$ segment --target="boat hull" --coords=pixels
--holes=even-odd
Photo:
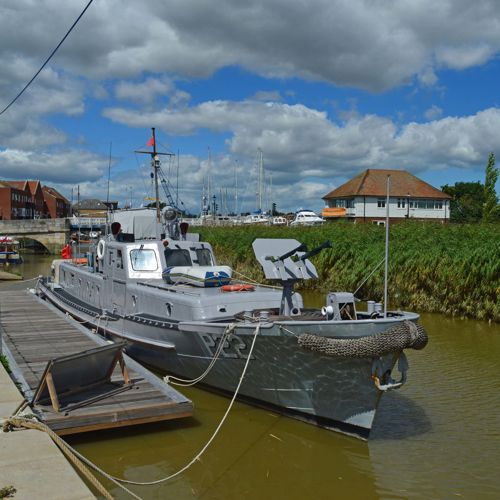
[[[305,332],[324,336],[325,322],[300,322],[299,326],[284,323],[262,323],[246,373],[238,394],[238,399],[324,427],[366,439],[369,434],[382,392],[375,387],[372,377],[374,360],[370,358],[343,358],[328,356],[299,347],[297,336]],[[216,355],[218,346],[228,325],[219,323],[193,324],[178,324],[166,322],[160,325],[153,321],[140,321],[124,318],[116,318],[112,321],[98,319],[95,314],[63,301],[48,287],[40,285],[40,293],[65,311],[97,328],[108,337],[127,342],[127,353],[139,361],[165,373],[188,379],[195,379],[205,372]],[[237,326],[225,341],[213,366],[200,382],[204,387],[232,396],[241,377],[256,331],[256,323],[244,323]],[[358,336],[376,333],[387,328],[385,323],[367,322],[362,332],[358,327]],[[383,356],[379,361],[383,372],[392,371],[399,353]],[[340,325],[334,335],[353,338],[354,325]],[[162,342],[171,348],[162,348],[152,342]]]

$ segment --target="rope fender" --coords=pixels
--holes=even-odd
[[[384,331],[375,335],[352,339],[340,339],[328,338],[306,333],[299,335],[298,342],[302,348],[332,356],[347,358],[369,358],[378,357],[395,352],[399,352],[407,348],[411,348],[419,350],[424,348],[428,342],[428,334],[422,326],[409,321],[405,321],[391,327]]]

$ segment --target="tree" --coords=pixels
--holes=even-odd
[[[457,182],[452,186],[445,185],[441,187],[442,191],[453,197],[450,203],[450,222],[470,223],[482,221],[483,212],[483,208],[485,200],[485,188],[482,183],[478,182]]]
[[[494,153],[490,153],[485,173],[484,198],[482,220],[484,222],[491,222],[500,218],[500,210],[498,204],[498,198],[496,194],[495,185],[498,179],[499,171],[497,167],[495,167],[495,157]]]

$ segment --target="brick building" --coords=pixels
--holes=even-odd
[[[16,183],[13,186],[10,182],[0,181],[0,219],[4,220],[21,219],[26,219],[33,218],[33,210],[31,198],[31,193],[27,182]]]
[[[42,187],[40,181],[37,180],[33,181],[0,181],[0,219],[7,220],[18,219],[53,218],[68,217],[70,214],[70,204],[66,198],[53,188],[46,186]]]
[[[45,212],[49,218],[65,218],[71,216],[71,205],[69,201],[55,189],[51,187],[47,186],[43,186],[42,189],[45,205]]]

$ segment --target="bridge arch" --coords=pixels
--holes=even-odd
[[[49,254],[59,254],[70,236],[70,224],[68,219],[24,219],[22,220],[0,220],[0,234],[9,236],[18,240],[28,239],[36,241],[48,250]]]

